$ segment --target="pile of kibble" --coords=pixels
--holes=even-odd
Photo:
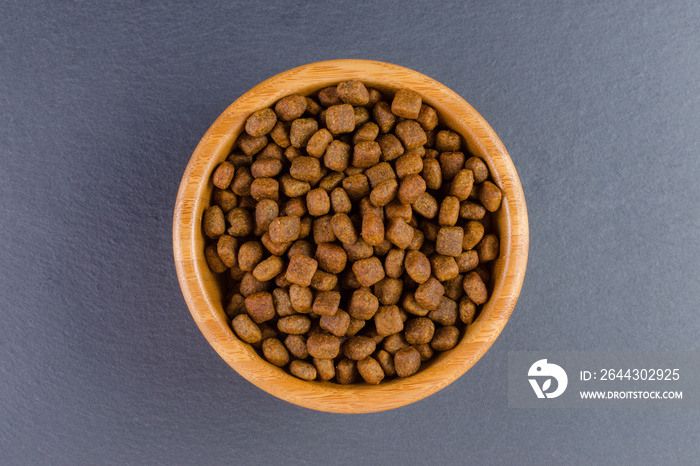
[[[231,155],[214,169],[212,205],[203,212],[203,231],[210,240],[204,252],[211,271],[224,275],[225,311],[238,338],[254,346],[267,361],[304,380],[323,380],[346,384],[364,381],[373,385],[396,376],[408,377],[436,353],[454,348],[487,299],[491,263],[500,253],[490,214],[500,208],[502,193],[489,179],[489,169],[482,159],[469,155],[460,135],[441,125],[435,109],[423,103],[419,93],[402,88],[389,97],[355,79],[322,89],[313,96],[290,95],[250,115]]]

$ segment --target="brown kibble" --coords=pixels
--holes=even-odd
[[[423,161],[423,168],[421,174],[426,182],[427,188],[435,190],[440,189],[442,182],[442,170],[440,164],[437,159],[431,158],[424,158]]]
[[[336,86],[329,86],[319,91],[317,97],[322,106],[327,107],[338,104],[343,103],[338,94]]]
[[[315,182],[320,178],[321,172],[321,167],[319,159],[313,157],[301,156],[303,157],[298,157],[293,160],[290,167],[289,172],[292,177],[298,180],[310,182]]]
[[[465,273],[474,269],[479,263],[479,258],[477,252],[472,250],[462,252],[456,260],[459,271],[459,273]]]
[[[271,280],[281,273],[284,268],[284,264],[281,258],[277,256],[271,256],[256,265],[252,272],[255,278],[261,281],[266,281]]]
[[[240,294],[247,298],[252,295],[259,292],[265,291],[269,288],[270,282],[262,282],[258,280],[253,276],[251,272],[241,272],[245,275],[240,279],[240,283],[239,290]]]
[[[328,273],[335,274],[341,273],[345,268],[347,260],[347,253],[341,246],[330,243],[321,243],[317,245],[315,256],[319,267]]]
[[[327,129],[323,128],[315,132],[311,137],[308,142],[306,146],[306,150],[309,155],[318,158],[322,157],[326,151],[329,145],[333,140],[333,136]]]
[[[335,368],[334,363],[332,359],[327,359],[313,358],[313,363],[317,370],[318,378],[323,381],[327,381],[332,379],[335,375]]]
[[[257,201],[264,199],[278,200],[279,196],[279,182],[274,178],[257,178],[253,180],[250,189],[250,195]]]
[[[329,291],[333,290],[337,286],[338,280],[337,275],[331,274],[324,271],[320,269],[317,269],[312,278],[311,287],[319,291]]]
[[[311,312],[314,296],[313,298],[313,293],[310,288],[296,284],[292,284],[289,288],[290,303],[295,311],[301,313],[306,314]]]
[[[435,109],[424,104],[421,106],[419,114],[416,120],[426,132],[431,131],[437,126],[438,122],[438,117]]]
[[[382,133],[388,133],[393,128],[396,121],[396,117],[391,111],[390,105],[386,101],[381,101],[375,105],[373,109],[373,116],[374,120]]]
[[[241,314],[233,318],[231,326],[237,336],[245,342],[251,344],[259,342],[262,337],[262,333],[258,325],[255,324],[247,314]]]
[[[330,210],[330,198],[327,192],[320,188],[316,188],[309,191],[306,196],[306,202],[309,214],[313,216],[321,216],[327,214]]]
[[[278,338],[267,338],[262,343],[262,349],[264,357],[271,363],[279,367],[285,366],[290,361],[289,353],[283,343]]]
[[[339,98],[346,103],[355,106],[363,106],[369,104],[369,92],[363,83],[357,80],[350,80],[342,82],[337,85],[336,92]]]
[[[225,233],[226,225],[223,212],[220,207],[215,205],[216,206],[211,206],[205,209],[203,216],[203,228],[205,235],[212,239],[216,239],[220,236]]]
[[[483,160],[479,158],[474,156],[467,159],[463,167],[472,171],[474,176],[474,183],[481,183],[485,181],[489,176],[489,172],[488,168]]]
[[[400,202],[407,205],[415,203],[422,194],[425,193],[426,187],[425,181],[419,174],[412,174],[403,178],[398,190],[397,197]]]
[[[327,215],[315,219],[313,223],[313,234],[314,242],[318,244],[322,243],[333,242],[337,240],[331,226],[332,215]]]
[[[404,326],[400,311],[397,305],[390,305],[388,306],[380,306],[379,308],[373,317],[377,334],[381,336],[387,336],[402,331]]]
[[[479,262],[483,263],[491,261],[497,258],[499,253],[499,242],[498,237],[494,234],[486,234],[476,247],[478,254]]]
[[[337,337],[333,335],[322,333],[317,333],[308,336],[306,344],[309,355],[315,358],[326,359],[332,359],[339,355],[341,340]]]
[[[355,167],[366,168],[375,165],[379,162],[381,154],[381,149],[379,144],[375,141],[361,141],[354,145],[352,165]]]
[[[326,149],[324,156],[324,165],[331,170],[340,171],[344,171],[347,167],[349,163],[351,153],[351,149],[350,145],[338,140],[333,140]]]
[[[361,238],[359,238],[358,241],[351,245],[349,244],[343,244],[343,248],[347,254],[347,259],[351,262],[355,262],[362,259],[368,258],[372,256],[374,252],[374,248]]]
[[[247,297],[246,298],[244,303],[248,314],[255,323],[259,324],[272,319],[275,315],[275,311],[271,294],[262,290]]]
[[[293,197],[288,200],[283,204],[282,209],[283,216],[299,217],[301,219],[307,212],[306,203],[304,197]]]
[[[443,152],[437,157],[440,164],[444,180],[452,180],[463,168],[465,157],[464,152],[454,151],[452,152]]]
[[[391,165],[387,162],[381,162],[367,169],[365,172],[365,174],[369,180],[370,186],[374,189],[381,183],[388,180],[396,180],[396,175]]]
[[[459,151],[461,147],[461,138],[459,134],[455,132],[448,130],[443,130],[438,132],[436,136],[435,147],[439,152],[450,152]]]
[[[283,98],[276,103],[274,111],[280,119],[287,121],[298,119],[306,110],[307,106],[307,102],[305,97],[298,95],[291,95]]]
[[[427,138],[425,132],[417,122],[413,120],[404,120],[397,124],[394,132],[406,150],[413,149],[423,146],[427,142]]]
[[[394,199],[399,189],[398,182],[394,179],[388,179],[378,184],[370,193],[370,202],[375,206],[380,207],[384,206]]]
[[[269,135],[278,146],[284,149],[288,148],[291,144],[289,137],[289,125],[278,120],[277,122],[271,131],[270,131]]]
[[[412,346],[419,352],[421,359],[422,362],[426,361],[432,358],[435,352],[434,351],[430,346],[429,344],[420,344]]]
[[[397,374],[396,373],[393,361],[393,356],[385,350],[379,350],[375,356],[386,376],[391,377]]]
[[[342,182],[342,185],[345,190],[352,201],[358,201],[362,198],[368,196],[370,193],[370,186],[367,177],[363,174],[357,174],[346,177]]]
[[[396,278],[386,277],[374,285],[374,293],[382,305],[390,305],[397,304],[400,300],[403,289],[403,281]]]
[[[315,367],[311,364],[307,362],[299,360],[295,360],[290,363],[289,368],[290,372],[295,376],[303,380],[310,381],[316,379],[317,375],[317,371]]]
[[[242,271],[251,272],[262,259],[264,253],[262,244],[257,241],[249,241],[244,243],[239,247],[238,254],[238,266]]]
[[[339,307],[341,296],[338,291],[320,291],[317,295],[314,301],[312,311],[320,316],[331,316],[336,315],[339,311],[338,307]]]
[[[454,196],[446,196],[441,203],[438,218],[439,225],[444,226],[453,226],[457,223],[459,216],[460,203],[458,198]]]
[[[336,369],[336,381],[340,384],[350,384],[356,381],[358,374],[356,365],[356,361],[347,359],[343,359],[337,364]]]
[[[474,180],[473,173],[467,169],[461,169],[455,175],[450,186],[450,194],[462,201],[467,199],[472,189]]]
[[[292,122],[290,132],[290,139],[292,146],[299,148],[305,148],[313,134],[318,131],[318,122],[312,118],[297,118]]]
[[[431,265],[429,259],[420,251],[411,250],[406,253],[405,260],[405,268],[406,272],[412,280],[419,284],[425,283],[431,277]]]
[[[219,206],[225,214],[238,205],[238,198],[230,189],[222,190],[215,187],[213,197],[214,204]]]
[[[264,136],[272,130],[277,121],[277,117],[272,109],[266,107],[265,109],[259,110],[253,113],[247,120],[245,126],[245,131],[251,136],[255,137]]]
[[[353,111],[355,120],[355,126],[356,128],[361,126],[368,122],[369,122],[370,116],[369,112],[366,108],[362,107],[354,107]]]
[[[402,219],[392,219],[385,234],[386,238],[400,249],[406,249],[412,242],[414,234],[414,229]]]
[[[430,344],[433,349],[437,351],[446,351],[455,347],[459,340],[459,330],[454,326],[447,326],[436,329],[434,336]]]
[[[431,257],[430,261],[435,278],[442,282],[452,279],[459,274],[459,269],[456,261],[454,257],[436,254]]]
[[[476,307],[475,303],[465,296],[461,300],[459,304],[459,313],[460,319],[464,324],[468,325],[472,323],[474,319],[476,312]]]
[[[375,314],[379,307],[379,302],[377,297],[366,289],[358,289],[353,292],[348,307],[348,312],[350,316],[356,319],[367,320],[371,319]]]
[[[413,217],[413,210],[410,205],[401,204],[398,200],[394,200],[385,206],[385,215],[387,219],[401,219],[408,223],[412,221]]]
[[[430,277],[427,281],[417,287],[414,295],[416,302],[430,311],[437,308],[444,293],[444,286],[434,277]]]
[[[238,243],[236,239],[229,235],[224,234],[217,240],[216,251],[218,256],[223,264],[227,267],[233,267],[237,265]]]
[[[217,249],[216,245],[210,245],[205,248],[205,257],[208,265],[212,272],[217,273],[222,273],[226,271],[228,267],[221,259],[217,253]]]
[[[241,196],[250,196],[250,188],[253,181],[253,178],[250,172],[249,167],[243,166],[236,169],[233,180],[231,184],[231,189],[236,195]]]
[[[383,380],[385,375],[381,366],[378,361],[369,356],[357,362],[357,371],[366,383],[374,385],[379,384]]]
[[[331,315],[321,315],[319,322],[320,327],[334,335],[339,337],[344,336],[350,324],[350,318],[349,314],[342,310],[336,310],[338,311]]]
[[[345,342],[343,348],[344,354],[347,358],[355,360],[361,360],[371,355],[376,350],[376,344],[374,340],[365,336],[354,336]]]
[[[455,227],[443,227],[439,230],[435,245],[436,251],[439,254],[455,257],[462,253],[462,247],[464,231],[461,227]]]
[[[405,325],[405,336],[406,340],[409,344],[414,345],[429,343],[433,336],[435,329],[435,325],[431,319],[423,317],[417,317],[408,320]]]
[[[395,164],[397,176],[401,179],[409,175],[416,175],[421,173],[423,169],[423,160],[418,151],[412,150],[407,152],[396,160]]]
[[[229,161],[225,161],[218,165],[213,174],[212,177],[213,184],[218,188],[224,190],[228,188],[233,178],[235,170],[234,166]]]
[[[373,122],[368,122],[359,127],[355,132],[353,136],[353,144],[356,144],[361,141],[374,141],[378,136],[379,132],[379,128],[377,124]]]
[[[391,106],[391,111],[397,116],[410,119],[417,119],[420,113],[422,104],[422,99],[420,95],[414,91],[407,89],[399,89],[395,94]]]
[[[416,301],[414,294],[409,293],[404,295],[402,302],[402,308],[407,312],[414,315],[420,316],[424,316],[428,314],[430,310],[426,308],[421,304]]]
[[[301,157],[305,155],[304,151],[302,148],[298,148],[290,145],[290,146],[285,149],[284,154],[285,158],[290,162],[299,157]]]
[[[277,217],[270,222],[268,231],[270,238],[270,240],[276,243],[285,243],[297,240],[300,232],[300,218],[295,216],[285,216],[281,217]]]
[[[489,181],[484,181],[481,185],[478,194],[480,201],[486,209],[490,212],[495,212],[500,207],[502,198],[502,194],[500,189],[496,185]]]
[[[358,319],[352,318],[351,317],[350,323],[347,330],[345,335],[349,337],[356,335],[357,333],[365,327],[366,323],[366,321]]]
[[[273,298],[273,302],[275,310],[278,316],[283,317],[289,316],[294,314],[295,312],[291,304],[290,298],[288,290],[281,288],[276,288],[272,293]]]
[[[335,213],[331,219],[331,227],[336,238],[343,243],[353,244],[358,240],[358,236],[354,226],[347,214],[343,213]]]
[[[457,303],[453,300],[443,296],[437,308],[428,314],[428,318],[440,325],[446,326],[455,324],[458,316],[458,310]]]
[[[383,161],[390,161],[399,158],[404,152],[404,148],[399,139],[394,135],[394,134],[388,133],[379,137],[378,141],[377,141],[381,149],[381,157]]]
[[[339,213],[340,212],[345,213],[349,213],[352,209],[352,202],[349,197],[345,191],[342,187],[337,187],[331,192],[330,197],[331,206],[335,213]]]
[[[477,221],[472,220],[467,222],[464,229],[463,248],[465,250],[469,250],[473,248],[480,242],[484,235],[484,227],[482,223]]]
[[[225,309],[225,312],[228,317],[232,319],[238,315],[245,313],[245,307],[244,302],[245,298],[239,293],[235,293],[231,298]]]
[[[463,287],[465,292],[471,301],[478,305],[486,302],[488,298],[488,292],[483,280],[475,270],[466,274],[463,283]]]
[[[237,139],[238,147],[248,156],[256,154],[262,150],[267,144],[268,140],[266,136],[254,137],[251,136],[246,133],[242,133]]]
[[[380,217],[372,213],[371,213],[364,216],[362,220],[362,227],[361,234],[363,239],[369,244],[373,246],[376,246],[380,244],[384,241],[384,223]]]
[[[413,203],[413,210],[424,217],[430,219],[434,218],[437,214],[439,208],[437,200],[433,196],[426,192],[423,192]]]
[[[283,193],[287,196],[292,198],[302,196],[306,194],[310,190],[310,186],[309,182],[296,179],[292,177],[288,174],[285,174],[280,177],[282,188]]]
[[[409,346],[398,351],[394,356],[394,365],[396,373],[399,377],[407,377],[414,374],[419,370],[421,362],[421,357],[419,352],[413,347]]]
[[[331,105],[325,112],[325,116],[326,126],[331,133],[336,135],[339,134],[352,132],[355,128],[355,119],[353,107],[349,104],[341,104],[339,105]]]
[[[380,260],[376,257],[372,257],[365,259],[361,259],[353,264],[352,269],[359,283],[363,286],[368,287],[373,285],[385,277],[384,269]]]
[[[286,277],[289,282],[297,284],[304,287],[310,286],[312,278],[317,268],[318,264],[316,260],[310,257],[297,254],[290,258],[286,273]]]
[[[398,278],[402,275],[404,271],[404,267],[405,251],[400,249],[391,249],[386,255],[384,264],[385,272],[388,277],[394,278]]]
[[[482,205],[473,202],[467,201],[463,201],[460,206],[460,217],[464,219],[471,220],[479,220],[484,218],[486,210]]]
[[[309,357],[308,351],[306,345],[306,338],[300,335],[288,334],[284,341],[284,345],[292,355],[296,358],[301,359],[305,359]]]
[[[267,231],[268,231],[270,223],[279,216],[279,207],[276,201],[269,199],[264,199],[259,201],[255,209],[255,234],[260,236]]]
[[[317,116],[322,110],[322,108],[316,100],[307,96],[305,99],[307,103],[307,107],[305,111],[308,114],[313,116]]]

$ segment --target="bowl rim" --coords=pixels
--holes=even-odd
[[[504,146],[492,128],[476,110],[456,93],[437,81],[411,69],[385,62],[354,59],[343,59],[312,63],[282,72],[258,84],[229,105],[214,122],[199,142],[187,165],[178,191],[173,218],[173,252],[179,283],[190,313],[204,336],[218,354],[241,376],[268,393],[299,406],[321,411],[344,413],[376,412],[407,405],[433,394],[451,383],[470,369],[486,352],[502,331],[513,310],[523,283],[528,257],[529,235],[526,205],[518,174]],[[435,108],[442,122],[462,135],[470,152],[486,161],[494,181],[504,192],[502,206],[496,213],[501,249],[494,265],[495,284],[491,296],[476,321],[469,325],[460,343],[450,351],[440,354],[425,368],[413,376],[403,379],[398,378],[378,385],[357,384],[343,385],[326,382],[300,380],[262,359],[251,346],[238,340],[227,323],[216,278],[206,264],[203,252],[204,241],[200,220],[212,193],[211,172],[230,152],[237,137],[242,131],[247,117],[255,110],[269,106],[284,96],[295,93],[307,95],[316,90],[347,79],[358,79],[382,91],[408,87],[420,93],[425,103]]]

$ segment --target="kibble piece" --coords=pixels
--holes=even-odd
[[[271,294],[262,290],[245,298],[245,306],[248,314],[255,323],[259,324],[272,319],[275,315],[275,311]]]
[[[356,319],[367,320],[371,319],[375,314],[379,307],[379,302],[376,296],[367,290],[368,289],[362,289],[355,290],[352,295],[348,307],[348,312],[350,316]]]
[[[239,290],[240,294],[247,298],[252,295],[259,292],[266,291],[270,286],[270,282],[262,282],[258,280],[253,276],[251,272],[242,272],[244,274],[240,280],[240,285]]]
[[[205,257],[208,265],[212,272],[217,273],[222,273],[228,270],[228,266],[223,262],[217,253],[217,249],[216,245],[210,245],[205,248]]]
[[[257,178],[253,180],[250,190],[252,197],[257,201],[264,199],[278,200],[279,196],[279,182],[274,178]]]
[[[459,273],[465,273],[472,270],[479,264],[479,260],[478,253],[473,250],[463,252],[458,256],[456,260],[459,271]]]
[[[458,315],[458,307],[457,302],[448,298],[443,296],[437,308],[428,314],[428,318],[440,325],[446,326],[447,325],[453,325],[456,323]]]
[[[277,117],[274,111],[270,108],[264,108],[266,109],[259,110],[253,113],[246,121],[245,130],[250,136],[257,137],[265,135],[271,131],[277,122]]]
[[[262,259],[264,253],[262,244],[258,241],[248,241],[241,245],[238,251],[238,264],[240,269],[247,272],[251,272]]]
[[[417,122],[413,120],[404,120],[397,124],[395,129],[395,133],[405,149],[414,149],[423,146],[428,141],[425,132]]]
[[[231,298],[225,309],[225,312],[228,317],[232,319],[238,315],[245,313],[244,297],[239,293],[235,293]]]
[[[486,234],[483,238],[478,244],[476,248],[478,255],[479,262],[483,263],[491,261],[498,257],[499,249],[499,244],[498,237],[494,234]]]
[[[485,284],[489,282],[490,278],[490,271],[482,265],[478,265],[474,270],[479,276]]]
[[[309,355],[315,358],[326,359],[333,359],[339,354],[341,341],[339,338],[333,335],[322,333],[314,333],[316,334],[309,335],[306,342]]]
[[[373,190],[381,183],[388,180],[396,180],[396,175],[391,165],[387,162],[381,162],[369,168],[365,171],[365,175],[366,175]]]
[[[364,239],[360,238],[359,237],[358,241],[351,245],[349,244],[343,244],[343,247],[347,254],[347,259],[351,262],[355,262],[359,260],[371,257],[374,253],[374,248],[367,243]]]
[[[336,238],[343,243],[353,244],[358,240],[358,236],[354,226],[347,214],[343,213],[335,213],[331,219],[331,227]]]
[[[327,214],[330,210],[330,198],[327,192],[320,188],[316,188],[309,191],[306,196],[306,202],[309,214],[313,216],[321,216]]]
[[[477,221],[468,221],[464,229],[463,249],[468,250],[472,249],[480,242],[484,235],[484,227],[482,223]]]
[[[484,181],[481,185],[478,194],[480,201],[486,209],[490,212],[495,212],[500,206],[502,198],[502,194],[500,189],[496,185],[489,181]]]
[[[436,254],[430,257],[431,264],[434,275],[440,282],[451,280],[459,274],[459,269],[456,261],[454,257]]]
[[[477,203],[472,202],[468,201],[463,201],[460,206],[460,217],[464,219],[471,220],[479,220],[484,218],[486,210],[483,206]]]
[[[220,236],[225,233],[226,225],[223,212],[220,207],[215,205],[216,206],[211,206],[205,209],[203,216],[203,228],[205,235],[212,239],[216,239]]]
[[[438,157],[444,180],[452,180],[462,168],[465,160],[464,152],[454,151],[452,152],[442,152]]]
[[[238,243],[236,239],[229,235],[223,234],[218,239],[216,246],[216,252],[222,263],[228,268],[236,266],[238,256],[237,252],[238,248]]]
[[[310,182],[314,182],[321,178],[321,165],[319,159],[313,157],[301,156],[303,157],[298,157],[293,160],[290,167],[289,172],[292,177],[298,180]]]
[[[342,185],[345,190],[352,201],[358,201],[362,198],[368,196],[370,192],[370,186],[367,177],[363,174],[357,174],[346,177],[342,182]]]
[[[245,154],[249,156],[256,154],[262,150],[267,144],[268,140],[266,136],[252,137],[246,133],[242,133],[237,140],[238,146]]]
[[[478,305],[486,302],[488,298],[488,292],[485,284],[480,275],[475,270],[464,275],[463,287],[465,292],[471,301]]]
[[[374,385],[379,384],[384,379],[385,375],[381,366],[378,361],[369,356],[357,362],[357,371],[366,383]]]
[[[424,217],[430,219],[434,218],[437,214],[439,208],[437,200],[430,194],[424,191],[413,203],[413,210]]]
[[[430,310],[426,308],[422,305],[416,301],[414,294],[410,293],[405,294],[401,304],[402,304],[402,309],[411,314],[419,316],[424,316],[428,314]]]
[[[441,203],[438,218],[439,225],[444,226],[453,226],[457,223],[459,216],[460,203],[458,198],[454,196],[446,196]]]
[[[308,97],[304,97],[307,103],[307,107],[305,111],[308,115],[317,116],[322,110],[322,108],[317,101],[312,98]]]
[[[339,337],[344,336],[350,324],[350,317],[344,310],[338,310],[332,315],[321,315],[319,322],[320,327],[334,335]]]
[[[227,189],[224,190],[216,188],[214,191],[213,198],[214,204],[220,207],[225,214],[237,206],[238,202],[238,198],[231,190]]]
[[[442,227],[438,232],[435,247],[438,254],[456,257],[460,255],[462,251],[462,247],[464,231],[461,227],[455,227]]]
[[[281,121],[277,121],[277,122],[272,129],[269,134],[273,141],[280,147],[284,149],[288,148],[291,144],[289,137],[289,125]]]
[[[387,336],[402,331],[404,326],[398,306],[394,305],[390,305],[388,306],[380,306],[378,310],[373,317],[377,333],[381,336]]]
[[[231,184],[231,189],[236,195],[241,196],[250,196],[250,187],[253,181],[253,178],[250,172],[249,167],[244,166],[238,168],[235,172],[233,180]]]
[[[381,157],[383,161],[390,161],[398,158],[404,154],[404,148],[399,139],[395,135],[388,133],[381,136],[377,141],[381,149]]]
[[[333,140],[326,149],[324,156],[324,165],[331,170],[340,171],[344,171],[347,167],[349,163],[351,151],[350,145],[338,140]]]
[[[385,215],[387,219],[401,219],[408,223],[412,221],[413,217],[413,210],[410,205],[401,204],[398,200],[394,200],[385,206]]]
[[[281,273],[283,271],[284,265],[283,261],[277,256],[271,256],[256,265],[252,272],[255,278],[261,281],[266,281],[271,280]]]
[[[421,126],[425,131],[431,131],[437,126],[438,122],[438,117],[435,109],[427,105],[423,104],[420,109],[418,116],[417,115],[416,120]]]
[[[337,364],[336,369],[336,381],[341,384],[350,384],[355,382],[358,376],[356,361],[347,359],[343,359]]]
[[[317,96],[319,101],[324,107],[328,107],[342,103],[342,101],[338,95],[336,86],[329,86],[319,91]]]
[[[354,336],[346,341],[343,347],[343,351],[345,356],[350,359],[357,360],[363,359],[371,355],[376,350],[376,344],[374,340],[365,336]]]
[[[417,119],[420,113],[422,103],[422,99],[419,94],[414,91],[406,89],[399,89],[395,94],[391,106],[391,111],[397,116],[410,119]]]
[[[272,254],[278,256],[282,256],[291,247],[293,243],[292,241],[280,243],[275,242],[270,239],[270,234],[268,230],[261,238],[261,241],[264,247]]]
[[[433,349],[437,351],[446,351],[455,347],[459,340],[459,329],[453,325],[437,328],[430,344]]]
[[[330,197],[331,206],[335,213],[336,212],[349,213],[352,209],[352,203],[349,197],[345,191],[342,187],[337,187],[331,192]]]
[[[379,162],[382,151],[379,144],[375,141],[360,141],[353,147],[353,158],[352,165],[355,167],[366,168],[375,165]]]
[[[332,215],[326,215],[325,216],[319,217],[313,220],[313,236],[314,242],[318,244],[323,243],[327,243],[334,242],[336,238],[331,226]]]
[[[274,111],[279,118],[286,121],[289,121],[297,119],[304,113],[307,107],[307,102],[305,97],[298,95],[291,95],[283,98],[276,103]]]
[[[318,378],[323,381],[327,381],[332,379],[335,375],[335,368],[333,360],[329,359],[313,358],[313,363],[317,370]]]
[[[419,153],[414,150],[410,150],[396,160],[395,164],[396,168],[396,174],[400,179],[413,174],[420,174],[423,169],[423,160]]]
[[[323,156],[329,145],[333,139],[332,135],[327,129],[323,128],[314,133],[309,140],[306,146],[306,150],[309,155],[319,158]]]
[[[296,358],[301,359],[305,359],[309,357],[308,351],[306,345],[306,338],[300,335],[291,334],[286,337],[284,341],[284,345],[291,354]]]
[[[301,217],[307,213],[306,203],[303,197],[293,197],[283,204],[282,208],[282,212],[284,216]]]
[[[409,343],[405,340],[404,332],[400,332],[385,337],[382,345],[384,350],[393,355],[400,350],[404,348],[409,346]]]
[[[391,377],[397,374],[396,373],[393,361],[393,356],[385,350],[379,350],[375,356],[376,359],[379,363],[384,373],[387,377]]]
[[[314,301],[312,311],[320,316],[335,316],[339,311],[338,307],[340,303],[341,297],[340,293],[337,291],[320,291],[317,295]]]
[[[307,362],[299,360],[295,360],[290,363],[289,368],[290,372],[295,376],[303,380],[310,381],[314,380],[317,376],[317,372],[315,367],[311,364]]]
[[[213,184],[218,188],[224,190],[229,187],[234,175],[235,169],[233,165],[229,161],[225,161],[218,165],[213,174],[212,177]]]
[[[355,120],[355,126],[356,128],[361,126],[368,122],[369,122],[370,116],[369,112],[366,108],[360,107],[354,107],[353,111]]]
[[[481,183],[485,181],[489,176],[489,172],[488,168],[482,159],[475,157],[471,157],[464,163],[464,168],[468,169],[472,171],[474,176],[474,183]]]
[[[362,220],[362,227],[361,234],[364,240],[369,244],[373,246],[381,244],[384,240],[384,224],[381,218],[375,214],[371,213],[364,216]]]
[[[461,300],[459,304],[459,313],[460,319],[464,324],[468,325],[472,323],[474,319],[476,312],[476,307],[475,303],[465,296]]]
[[[374,206],[381,207],[385,206],[395,198],[399,190],[398,182],[394,179],[387,179],[376,186],[370,193],[370,201]]]
[[[300,221],[300,229],[299,238],[301,239],[306,238],[310,235],[312,231],[313,221],[314,219],[310,216],[303,216]]]
[[[411,250],[406,252],[405,261],[405,268],[406,272],[412,280],[419,284],[425,283],[431,277],[431,265],[429,259],[420,251]]]
[[[349,104],[342,104],[338,105],[331,105],[325,112],[326,126],[330,132],[336,135],[339,134],[352,132],[355,128],[355,119],[353,107]]]
[[[330,291],[335,289],[337,285],[338,281],[337,275],[327,273],[319,268],[315,273],[312,279],[311,287],[319,291]]]
[[[385,277],[384,269],[380,260],[376,257],[372,257],[365,259],[361,259],[353,264],[352,269],[359,283],[363,286],[368,287],[373,285]]]
[[[298,180],[294,178],[287,174],[285,174],[280,177],[283,192],[286,196],[291,197],[297,197],[305,195],[310,189],[310,182]]]
[[[381,101],[374,106],[373,111],[373,116],[374,120],[382,133],[388,133],[393,128],[396,121],[396,117],[391,111],[390,105],[386,101]]]
[[[357,80],[348,80],[350,81],[345,81],[338,84],[336,90],[338,97],[345,103],[355,106],[363,106],[369,104],[369,92],[363,83]]]
[[[396,248],[390,250],[387,254],[385,258],[384,263],[385,272],[388,277],[394,278],[398,278],[402,275],[404,271],[404,267],[405,251],[400,249],[394,249]]]
[[[273,299],[273,304],[276,312],[278,316],[283,317],[289,316],[294,314],[295,312],[291,304],[290,298],[288,290],[280,288],[276,288],[272,293]]]
[[[285,149],[284,154],[285,158],[290,162],[299,157],[301,157],[305,155],[304,151],[302,148],[298,148],[290,145],[290,146]]]
[[[431,319],[423,317],[417,317],[408,320],[405,325],[405,338],[409,344],[414,345],[429,343],[433,336],[435,329],[435,325]]]
[[[271,363],[279,367],[285,366],[290,361],[289,353],[283,343],[278,338],[267,338],[262,343],[262,349],[264,357]]]
[[[417,287],[414,295],[416,302],[430,311],[437,308],[444,293],[444,286],[434,277],[430,277],[427,281]]]
[[[400,249],[406,249],[412,242],[414,233],[414,229],[402,219],[392,219],[385,233],[386,238]]]
[[[304,287],[310,286],[312,278],[317,268],[318,264],[316,260],[310,257],[297,254],[290,258],[286,273],[286,277],[289,282],[297,284]]]
[[[427,188],[435,190],[440,189],[442,182],[442,173],[440,165],[438,160],[430,158],[424,158],[423,161],[423,168],[421,174],[426,182]]]
[[[461,138],[459,134],[455,132],[448,130],[442,130],[437,133],[436,138],[435,144],[436,148],[439,152],[450,152],[459,151],[461,147]]]
[[[419,352],[413,347],[409,346],[398,351],[394,356],[394,365],[397,377],[407,377],[414,374],[419,370],[421,362],[421,357]]]
[[[390,305],[397,304],[401,297],[403,290],[403,281],[396,278],[386,277],[374,285],[374,293],[382,305]]]
[[[375,140],[378,136],[379,132],[379,128],[377,124],[373,122],[366,122],[356,130],[353,136],[353,145],[361,141],[371,141]]]
[[[292,315],[280,318],[277,323],[277,328],[284,333],[297,335],[301,335],[309,331],[311,324],[310,320],[306,315]]]
[[[389,240],[385,238],[379,245],[373,247],[374,251],[375,254],[380,257],[383,257],[392,249],[393,245]]]
[[[292,146],[299,148],[304,148],[310,140],[313,135],[318,131],[318,122],[312,118],[297,118],[292,122],[290,132],[290,139]]]
[[[276,243],[285,243],[297,240],[299,238],[301,223],[299,217],[293,216],[285,216],[281,217],[278,217],[272,220],[269,225],[268,231],[270,238],[270,240]]]
[[[350,318],[350,323],[346,332],[345,335],[350,337],[355,335],[366,326],[366,321],[358,319]]]
[[[292,284],[289,288],[289,293],[291,305],[296,312],[304,314],[311,313],[314,296],[313,298],[313,293],[311,289],[297,284]]]
[[[398,190],[397,197],[401,203],[406,205],[415,203],[424,192],[425,194],[426,186],[425,180],[418,174],[411,174],[403,178]]]
[[[347,261],[347,253],[341,246],[330,243],[321,243],[317,245],[315,256],[319,267],[329,273],[334,274],[341,273],[345,268]]]
[[[462,169],[456,173],[450,185],[450,194],[462,201],[467,199],[473,187],[474,179],[472,171],[467,169]]]
[[[259,342],[262,337],[262,333],[258,325],[255,324],[247,314],[241,314],[233,318],[232,323],[232,328],[238,337],[245,342],[251,344]]]
[[[267,231],[268,231],[270,223],[279,216],[279,208],[278,203],[271,199],[264,199],[259,201],[255,209],[255,234],[260,236]]]

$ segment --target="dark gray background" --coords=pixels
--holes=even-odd
[[[382,464],[692,464],[699,452],[698,410],[658,409],[521,410],[507,407],[507,351],[526,350],[698,350],[700,299],[700,27],[700,2],[688,1],[557,2],[282,2],[68,2],[3,1],[0,25],[0,464],[103,464],[114,463],[193,464]],[[395,63],[420,71],[451,87],[473,105],[499,133],[520,174],[528,206],[531,242],[528,270],[520,299],[504,332],[484,358],[462,378],[430,398],[390,412],[364,415],[334,415],[303,409],[273,398],[241,378],[220,359],[199,333],[181,296],[172,260],[171,217],[180,177],[199,139],[223,109],[256,83],[293,66],[332,58],[368,58]]]

